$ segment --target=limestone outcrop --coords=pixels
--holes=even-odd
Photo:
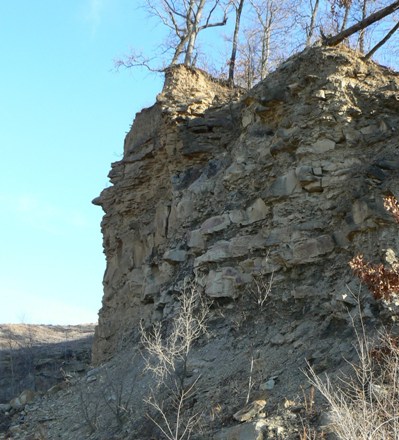
[[[382,195],[389,193],[398,195],[399,171],[398,139],[399,113],[399,80],[396,74],[360,57],[349,49],[314,47],[292,57],[249,92],[230,88],[199,70],[178,66],[167,70],[164,88],[153,106],[138,113],[125,142],[123,159],[113,164],[109,175],[112,185],[93,201],[105,211],[102,227],[107,266],[104,278],[104,295],[93,350],[93,361],[98,364],[111,357],[125,337],[137,329],[141,319],[147,322],[167,318],[173,307],[174,295],[183,279],[194,272],[200,274],[207,295],[221,302],[249,301],[246,288],[258,276],[273,276],[273,300],[285,305],[287,323],[300,319],[301,311],[326,326],[347,311],[341,305],[348,301],[347,286],[353,279],[347,264],[350,258],[361,251],[368,259],[382,258],[385,249],[399,245],[396,227],[383,207]],[[296,339],[295,332],[312,331],[299,325],[293,329],[271,335],[271,343],[277,346]]]

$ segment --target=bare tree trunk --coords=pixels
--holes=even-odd
[[[399,7],[399,0],[398,0],[390,5],[372,14],[368,17],[354,25],[332,37],[327,37],[322,35],[323,40],[323,44],[327,46],[333,46],[337,45],[347,38],[355,33],[380,20],[391,14],[396,11]]]
[[[235,5],[236,15],[234,32],[233,36],[232,49],[229,66],[229,73],[228,80],[231,85],[235,84],[234,83],[234,75],[236,59],[237,53],[238,39],[240,24],[241,17],[244,3],[245,0],[240,0],[238,7]]]
[[[311,10],[312,12],[311,19],[307,33],[306,46],[310,46],[312,38],[314,34],[316,21],[319,5],[319,0],[316,0],[314,5],[313,7],[311,3]]]
[[[359,35],[359,39],[358,41],[359,45],[359,49],[361,53],[364,53],[365,49],[364,45],[365,35],[365,28],[364,28],[360,30]],[[363,21],[366,17],[367,11],[367,0],[363,0],[362,11],[362,19]]]
[[[174,65],[177,64],[180,56],[184,51],[184,47],[186,42],[186,39],[185,38],[181,38],[179,43],[175,50],[174,55],[170,64],[170,65]]]
[[[345,28],[346,28],[349,16],[350,9],[352,4],[350,1],[345,7],[345,10],[343,19],[340,31],[342,32]]]
[[[261,64],[260,75],[262,81],[267,75],[268,73],[268,67],[270,51],[271,23],[272,25],[272,12],[271,15],[269,19],[268,20],[268,24],[266,28],[264,29],[264,33],[262,39],[262,47]]]
[[[192,66],[192,58],[195,46],[196,39],[198,34],[198,30],[199,22],[201,18],[202,12],[205,2],[205,0],[200,0],[197,11],[194,12],[195,0],[190,0],[189,9],[187,12],[186,23],[187,21],[187,43],[186,52],[184,60],[184,64],[188,66]]]
[[[399,22],[398,22],[381,41],[374,46],[365,56],[364,58],[366,59],[370,59],[379,48],[386,43],[399,28]]]
[[[275,21],[275,14],[278,8],[274,0],[266,0],[262,2],[257,2],[254,0],[250,0],[256,14],[260,29],[261,41],[261,53],[259,63],[259,72],[261,80],[265,78],[268,72],[269,68],[270,49],[271,41],[272,27],[274,27]]]
[[[194,29],[190,31],[190,36],[188,42],[185,56],[184,60],[184,64],[187,66],[191,66],[192,64],[192,59],[195,46],[196,39],[197,37],[197,33]]]

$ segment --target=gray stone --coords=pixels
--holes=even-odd
[[[242,224],[250,224],[260,220],[262,220],[266,218],[269,212],[269,209],[261,198],[258,198],[247,208],[246,213],[246,221]]]
[[[322,180],[320,176],[321,172],[321,169],[316,169],[317,172],[319,172],[319,176],[316,175],[312,166],[302,166],[296,168],[296,175],[301,185],[306,191],[311,192],[320,192],[322,189]]]
[[[260,234],[254,235],[247,235],[239,236],[232,238],[229,244],[229,248],[230,252],[233,257],[241,257],[246,255],[256,250],[265,248],[267,240]]]
[[[230,167],[226,169],[223,177],[223,181],[227,183],[232,183],[241,178],[244,177],[245,173],[245,169],[244,165],[234,162]]]
[[[171,249],[166,252],[163,256],[164,259],[171,262],[175,263],[179,262],[183,262],[185,261],[187,256],[187,252],[185,250],[175,249]]]
[[[313,167],[313,174],[316,176],[322,176],[322,167]]]
[[[278,177],[271,186],[269,190],[269,194],[276,197],[287,196],[291,195],[295,190],[297,188],[298,182],[296,175],[294,170],[290,170],[286,175]]]
[[[230,428],[226,428],[219,432],[215,434],[214,439],[217,440],[263,440],[268,438],[266,434],[264,435],[267,425],[266,421],[262,419],[250,423],[246,423],[236,426]]]
[[[306,183],[314,181],[316,177],[313,172],[313,167],[311,166],[301,166],[296,168],[295,172],[298,179],[301,184],[306,184]]]
[[[238,210],[238,209],[229,212],[229,218],[231,222],[231,223],[238,224],[243,224],[245,223],[247,219],[246,212],[242,210]]]
[[[34,400],[35,396],[35,392],[31,390],[25,390],[17,397],[12,399],[9,403],[12,409],[19,410],[21,410],[26,404],[31,402]]]
[[[352,127],[346,125],[343,129],[343,133],[347,144],[350,146],[354,146],[358,143],[362,136],[360,132]]]
[[[330,430],[332,425],[335,423],[335,419],[334,414],[332,411],[323,411],[320,415],[319,421],[319,425],[322,429],[327,430],[325,429]]]
[[[191,248],[200,249],[205,249],[206,243],[206,241],[204,235],[200,229],[196,229],[188,232],[187,245]]]
[[[8,412],[12,408],[10,404],[8,403],[4,404],[0,404],[0,412],[4,413]]]
[[[230,225],[230,219],[228,214],[222,214],[224,215],[215,216],[208,219],[201,225],[200,229],[202,233],[207,234],[212,234],[212,233],[220,231],[226,228]]]
[[[97,376],[95,375],[90,375],[92,376],[88,376],[86,379],[86,382],[90,383],[95,381],[97,380]],[[58,388],[55,389],[58,391]]]
[[[322,154],[335,149],[335,147],[336,143],[333,141],[329,139],[320,139],[315,142],[312,147],[314,152],[318,154]]]
[[[251,112],[247,111],[243,113],[242,120],[241,122],[243,127],[245,128],[249,126],[253,121],[253,115]]]
[[[279,333],[275,335],[271,338],[271,341],[270,341],[272,345],[281,345],[285,343],[286,341],[285,337],[280,333]]]
[[[177,205],[176,210],[177,217],[181,220],[190,217],[194,214],[194,202],[189,194],[186,194],[180,201]]]
[[[208,276],[206,281],[205,292],[208,296],[215,298],[219,298],[226,297],[235,298],[237,295],[236,286],[244,283],[244,279],[241,273],[237,269],[230,267],[225,267],[219,270],[211,270]]]
[[[307,184],[303,186],[304,190],[310,193],[315,193],[324,191],[323,190],[323,183],[321,178],[317,178],[315,181],[308,183]]]
[[[130,273],[128,275],[128,283],[132,286],[136,286],[136,287],[144,285],[143,284],[145,279],[143,270],[138,268],[130,271]]]
[[[378,130],[378,129],[377,125],[372,124],[362,128],[360,130],[361,133],[366,136],[375,134]]]
[[[269,391],[273,389],[275,385],[276,382],[275,381],[276,378],[274,376],[267,381],[266,382],[261,384],[259,388],[260,390],[264,391],[269,390]]]
[[[230,241],[222,240],[217,242],[213,245],[202,255],[196,258],[194,262],[194,266],[198,266],[203,264],[213,262],[219,262],[232,257],[239,257],[244,256],[257,249],[261,249],[265,247],[268,240],[264,238],[259,234],[256,235],[249,235],[234,237]]]
[[[214,262],[218,262],[230,257],[231,256],[230,245],[231,244],[227,241],[222,240],[217,242],[208,249],[209,250],[199,257],[196,258],[194,262],[194,266],[198,266],[205,263]]]
[[[364,223],[366,219],[370,216],[370,211],[368,206],[366,202],[361,200],[357,200],[353,203],[352,208],[352,217],[355,224],[360,225]]]
[[[321,256],[333,251],[335,246],[334,242],[331,236],[325,235],[315,238],[310,238],[300,242],[293,244],[293,257],[296,263],[300,263],[299,264],[313,261]]]

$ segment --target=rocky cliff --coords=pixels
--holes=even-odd
[[[354,329],[362,316],[367,334],[371,336],[390,317],[352,275],[347,262],[360,252],[370,261],[383,262],[386,248],[399,249],[397,226],[383,208],[383,195],[392,193],[398,197],[399,167],[398,140],[399,104],[399,83],[397,74],[358,56],[344,47],[328,48],[313,47],[293,57],[249,92],[229,88],[201,71],[178,66],[167,71],[164,88],[154,105],[138,114],[125,141],[123,160],[112,165],[110,186],[94,201],[106,211],[102,224],[107,267],[104,277],[104,296],[93,348],[93,361],[98,365],[82,379],[73,376],[65,389],[39,398],[8,420],[10,436],[0,438],[39,438],[147,440],[165,438],[153,421],[163,426],[198,416],[198,423],[190,438],[197,440],[245,440],[331,438],[320,432],[332,421],[316,394],[316,404],[303,371],[311,365],[316,374],[327,372],[332,376],[357,358]],[[178,378],[191,392],[177,418],[169,382],[155,390],[164,418],[148,404],[155,379],[146,369],[139,328],[163,320],[162,331],[168,334],[171,318],[176,317],[183,280],[195,273],[202,297],[208,300],[207,331],[193,345]],[[251,406],[242,411],[248,399]]]
[[[265,80],[247,93],[231,89],[200,71],[179,66],[167,70],[164,88],[154,105],[138,114],[125,140],[123,160],[113,164],[109,175],[112,185],[93,201],[105,210],[102,227],[107,265],[104,281],[104,297],[95,339],[93,361],[100,363],[112,355],[119,340],[137,328],[140,318],[149,321],[168,317],[176,288],[184,277],[195,270],[202,275],[206,294],[212,298],[236,301],[243,298],[254,276],[273,277],[273,299],[290,307],[299,302],[306,315],[315,313],[325,326],[342,312],[342,298],[348,298],[346,285],[353,280],[346,262],[358,252],[374,260],[382,257],[385,248],[399,244],[391,218],[383,210],[382,199],[384,193],[397,194],[399,161],[397,142],[399,83],[397,75],[387,69],[362,59],[345,48],[311,48],[288,60]]]

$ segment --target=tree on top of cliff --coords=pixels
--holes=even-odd
[[[152,59],[147,57],[140,53],[133,52],[127,57],[116,62],[117,67],[123,66],[127,67],[144,66],[151,70],[158,71],[175,64],[182,63],[187,66],[191,67],[195,66],[197,56],[196,51],[198,34],[206,29],[223,26],[227,23],[227,12],[232,0],[145,0],[144,6],[151,16],[159,20],[169,31],[167,45],[165,52],[173,52],[171,60],[161,68],[152,68],[151,63]]]
[[[155,72],[163,72],[167,67],[180,63],[190,67],[199,66],[217,77],[221,77],[241,86],[249,88],[262,79],[279,64],[294,53],[321,40],[322,44],[332,46],[343,42],[347,45],[364,53],[367,60],[399,30],[399,24],[393,15],[399,8],[399,0],[392,3],[386,0],[302,0],[295,2],[289,0],[141,0],[141,4],[151,17],[155,18],[167,34],[165,41],[149,56],[145,53],[133,50],[126,56],[115,61],[115,68],[143,67]],[[227,23],[228,16],[233,16],[227,27],[225,41],[231,43],[230,53],[223,53],[222,44],[213,39],[211,49],[202,54],[200,49],[199,35],[210,35],[205,29],[224,27]],[[391,48],[385,51],[391,58],[393,53]]]

